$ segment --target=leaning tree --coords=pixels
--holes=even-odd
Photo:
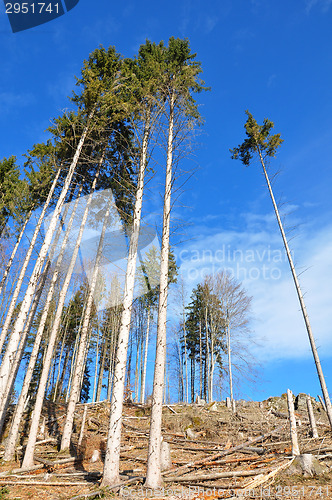
[[[245,124],[245,129],[247,137],[241,145],[230,150],[232,154],[232,159],[239,159],[248,167],[254,157],[258,157],[261,164],[279,227],[282,237],[288,260],[306,327],[320,383],[326,406],[328,418],[332,428],[332,408],[316,345],[300,285],[291,254],[289,246],[276,201],[273,192],[267,169],[267,160],[275,156],[277,149],[283,141],[280,134],[271,135],[271,131],[275,124],[268,119],[264,119],[263,125],[259,126],[250,111],[246,111],[248,118]]]

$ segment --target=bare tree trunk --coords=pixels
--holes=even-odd
[[[16,304],[21,288],[30,259],[43,221],[45,215],[48,207],[51,201],[58,179],[60,175],[60,170],[58,170],[57,174],[54,180],[47,198],[44,205],[38,221],[36,226],[30,243],[29,248],[25,256],[24,262],[17,280],[14,292],[12,296],[10,304],[7,313],[5,321],[3,325],[0,337],[0,351],[1,351],[7,335],[10,324],[12,319]]]
[[[99,354],[99,338],[100,334],[99,333],[99,329],[97,325],[97,336],[96,349],[95,362],[95,366],[94,381],[92,395],[92,401],[95,402],[96,400],[96,394],[97,384],[98,374]]]
[[[85,424],[86,420],[87,412],[87,406],[85,403],[83,414],[82,421],[79,438],[78,441],[78,448],[81,444],[83,439],[84,433]]]
[[[314,438],[319,438],[318,433],[315,418],[312,406],[311,398],[309,394],[307,397],[307,406],[309,419],[312,432],[312,437]]]
[[[65,371],[67,366],[67,362],[69,357],[69,351],[67,350],[65,357],[65,358],[62,371],[60,376],[61,367],[61,363],[66,340],[67,336],[69,317],[68,310],[67,312],[68,316],[65,329],[62,340],[61,345],[58,364],[58,368],[56,382],[54,388],[53,398],[53,402],[57,401],[57,396],[58,388],[60,388],[59,390],[59,394],[61,394],[64,376]]]
[[[229,382],[230,394],[231,404],[233,404],[233,382],[232,373],[231,354],[230,335],[230,328],[229,324],[228,311],[227,312],[227,318],[226,322],[227,334],[227,348],[228,358],[229,378]]]
[[[5,421],[6,415],[10,401],[10,398],[14,388],[14,384],[16,379],[19,368],[24,352],[28,335],[38,306],[42,291],[46,280],[48,267],[44,270],[44,275],[36,293],[34,300],[27,319],[18,349],[16,353],[12,368],[8,380],[6,389],[4,393],[0,415],[0,435],[2,435],[3,427]]]
[[[143,371],[141,376],[141,380],[140,403],[144,404],[145,400],[145,396],[146,376],[147,363],[148,351],[149,338],[150,322],[151,318],[150,315],[151,314],[150,310],[150,306],[148,306],[147,317],[147,323],[145,340],[144,353]],[[143,354],[142,357],[143,359]]]
[[[151,417],[148,452],[147,471],[145,486],[149,488],[156,488],[162,485],[160,456],[161,448],[161,430],[164,377],[166,358],[166,332],[167,310],[168,286],[169,248],[171,201],[171,195],[173,179],[172,171],[173,155],[174,104],[175,98],[173,93],[170,100],[170,109],[168,131],[167,158],[163,216],[162,245],[161,252],[160,275],[160,282],[156,347],[156,353],[153,388]]]
[[[210,385],[210,391],[209,389],[210,396],[210,400],[212,403],[213,399],[213,380],[215,364],[214,353],[214,333],[213,329],[212,324],[213,319],[210,320],[211,324],[211,345],[210,364],[210,381],[209,379]]]
[[[210,370],[211,366],[210,353],[210,344],[208,331],[209,331],[208,327],[208,323],[207,306],[205,308],[205,318],[206,338],[206,362],[207,382],[207,402],[211,402],[210,382],[211,376],[211,372]]]
[[[139,340],[137,337],[135,364],[135,403],[138,403],[139,401],[139,367],[138,369],[139,364],[140,350],[139,351],[140,345]]]
[[[94,112],[91,112],[86,126],[81,137],[71,164],[63,187],[56,206],[53,213],[44,241],[37,258],[21,307],[7,346],[6,352],[3,358],[0,369],[0,398],[2,398],[7,382],[12,363],[13,356],[16,350],[25,321],[32,302],[40,274],[50,246],[57,223],[74,173],[82,149],[87,135],[89,122]]]
[[[330,399],[320,361],[311,327],[302,292],[300,286],[291,254],[281,220],[270,182],[260,148],[257,145],[257,150],[259,155],[265,178],[273,205],[276,216],[288,259],[297,293],[300,302],[301,308],[307,331],[319,379],[327,410],[327,413],[330,425],[332,428],[332,408]]]
[[[102,157],[94,180],[91,193],[88,198],[79,232],[71,260],[62,288],[51,332],[49,337],[45,360],[42,372],[40,379],[37,393],[33,419],[32,419],[28,441],[23,462],[24,466],[30,467],[33,463],[33,456],[38,429],[38,422],[42,407],[48,375],[51,363],[53,351],[57,336],[61,323],[61,318],[66,296],[74,269],[83,233],[92,199],[93,192],[95,188],[99,174],[100,167],[103,160],[103,157]]]
[[[108,203],[107,209],[104,217],[104,221],[97,251],[92,278],[91,278],[87,303],[85,310],[81,334],[72,382],[72,385],[69,398],[61,444],[61,451],[69,449],[72,432],[76,403],[78,402],[80,394],[82,377],[84,373],[89,330],[90,319],[94,302],[94,295],[97,283],[105,236],[107,228],[110,222],[110,217],[112,198],[111,198]]]
[[[119,468],[121,435],[122,415],[128,345],[135,280],[136,264],[141,217],[144,185],[144,179],[147,161],[148,142],[150,131],[150,124],[148,119],[145,125],[139,171],[136,196],[133,219],[133,227],[130,239],[129,252],[126,273],[121,324],[118,336],[113,382],[110,418],[103,475],[102,484],[104,486],[117,484],[119,481]]]
[[[11,256],[9,260],[5,269],[4,274],[1,280],[0,285],[0,295],[3,291],[6,279],[10,271],[13,262],[20,243],[22,239],[24,232],[29,221],[32,213],[32,209],[31,209],[25,220],[25,221],[22,227],[16,243],[12,251]],[[0,349],[1,351],[1,346]]]
[[[57,379],[54,390],[53,401],[54,402],[59,402],[61,399],[62,392],[63,390],[63,386],[64,380],[68,365],[70,351],[67,349],[61,372],[61,376]],[[60,375],[60,371],[61,368],[60,363],[60,359],[59,361],[59,370],[58,375]]]
[[[46,299],[43,311],[35,338],[34,345],[30,357],[19,399],[16,406],[10,431],[7,439],[4,460],[11,460],[14,455],[16,442],[19,429],[20,422],[24,411],[25,403],[38,354],[40,345],[42,338],[54,292],[64,254],[70,233],[79,199],[77,198],[61,247],[60,251],[53,274],[52,279]],[[49,358],[47,373],[44,373],[46,370],[46,366],[44,362],[43,371],[45,380],[45,385],[42,396],[41,406],[44,395],[50,363],[52,358],[53,348],[49,350]],[[57,311],[58,317],[61,319],[63,305],[60,298]],[[55,342],[57,331],[53,333],[54,339],[53,347]],[[52,341],[52,333],[54,329],[53,325],[49,341]],[[61,292],[66,294],[65,285]],[[40,384],[37,391],[41,391]],[[38,421],[36,425],[38,432]],[[33,462],[33,456],[30,461]],[[67,279],[68,285],[70,280]]]
[[[98,384],[97,382],[96,401],[100,401],[101,395],[102,385],[104,374],[106,357],[106,353],[108,348],[108,340],[106,337],[106,330],[104,333],[104,340],[103,344],[101,357],[99,369]]]
[[[183,316],[183,326],[184,346],[184,353],[185,359],[184,357],[185,366],[185,370],[186,390],[186,402],[188,405],[189,401],[189,389],[188,370],[187,350],[186,327],[185,326],[185,322],[184,313]]]
[[[199,367],[200,387],[200,398],[203,398],[203,383],[202,356],[202,336],[201,321],[199,321]]]
[[[290,427],[290,434],[292,446],[292,455],[295,456],[300,454],[297,435],[296,425],[296,421],[294,411],[293,394],[288,388],[287,393],[287,398],[289,415]]]

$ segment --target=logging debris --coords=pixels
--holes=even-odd
[[[185,492],[195,487],[208,488],[214,487],[229,491],[244,492],[263,484],[296,484],[302,474],[292,468],[291,446],[288,420],[275,414],[286,409],[284,397],[280,407],[276,397],[272,402],[237,402],[235,415],[223,402],[212,405],[164,405],[163,410],[163,438],[170,452],[171,462],[162,474],[167,488],[185,488]],[[125,487],[130,488],[130,495],[135,498],[135,493],[142,485],[146,471],[147,449],[150,419],[150,406],[125,404],[124,409],[121,449],[121,482],[112,488],[99,488],[102,475],[110,407],[107,401],[95,404],[77,405],[75,417],[71,456],[65,456],[56,450],[63,429],[66,405],[53,405],[50,413],[45,404],[45,438],[38,445],[35,456],[35,466],[25,470],[19,467],[26,439],[23,433],[23,446],[17,447],[17,462],[0,464],[0,485],[6,484],[10,490],[12,498],[47,500],[51,498],[74,500],[103,497],[115,498]],[[323,475],[301,479],[318,485],[330,480],[332,438],[326,415],[322,413],[320,403],[312,404],[316,419],[320,418],[322,425],[318,430],[319,438],[312,438],[305,404],[296,409],[296,416],[303,424],[297,428],[300,449],[302,454],[313,454],[317,460],[324,461]],[[196,439],[186,437],[186,429],[191,429]],[[91,458],[97,449],[96,461],[91,463]]]

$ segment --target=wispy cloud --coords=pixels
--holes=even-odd
[[[307,14],[316,6],[318,6],[324,13],[328,11],[332,3],[332,0],[306,0],[305,3],[306,7],[305,8]]]
[[[303,318],[279,232],[276,226],[272,224],[273,213],[262,216],[258,214],[247,214],[244,231],[215,231],[209,224],[209,231],[202,233],[196,231],[196,239],[186,244],[177,250],[178,262],[181,266],[181,273],[186,281],[193,287],[207,275],[226,269],[236,278],[241,281],[248,292],[253,298],[253,311],[255,319],[253,326],[255,336],[260,342],[261,346],[257,354],[261,361],[275,359],[304,358],[310,355],[310,350]],[[294,260],[298,267],[298,272],[305,271],[300,277],[314,333],[321,349],[325,353],[332,348],[331,326],[332,322],[332,314],[330,305],[332,301],[332,225],[328,225],[315,232],[309,226],[305,227],[301,235],[292,242]]]
[[[34,102],[34,96],[30,93],[6,91],[2,91],[4,92],[0,92],[0,112],[3,116],[3,114],[7,114],[12,112],[16,109],[28,106]]]

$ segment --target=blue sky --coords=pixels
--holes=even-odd
[[[99,45],[113,45],[125,56],[133,56],[146,38],[157,42],[173,36],[189,38],[192,49],[202,63],[204,79],[212,90],[199,96],[200,109],[205,121],[193,162],[197,172],[188,182],[175,211],[183,221],[189,222],[185,235],[176,235],[178,261],[189,288],[196,285],[203,275],[222,265],[232,270],[253,297],[253,330],[262,347],[253,349],[261,365],[261,381],[255,389],[248,388],[243,396],[260,399],[285,392],[288,387],[295,392],[319,393],[319,387],[306,333],[287,265],[282,256],[282,244],[260,168],[256,163],[248,168],[230,159],[229,149],[243,141],[245,112],[248,108],[259,122],[266,116],[275,122],[275,130],[283,135],[284,143],[271,166],[271,172],[281,171],[274,184],[276,198],[285,202],[286,227],[293,228],[291,245],[298,270],[303,272],[301,279],[328,386],[332,392],[332,370],[331,365],[332,283],[331,161],[332,117],[332,0],[218,0],[172,0],[163,3],[150,1],[123,2],[81,0],[69,13],[47,24],[13,35],[2,3],[0,9],[1,72],[0,95],[1,157],[15,155],[19,158],[35,143],[47,139],[45,131],[53,117],[69,106],[68,99],[84,59]]]

